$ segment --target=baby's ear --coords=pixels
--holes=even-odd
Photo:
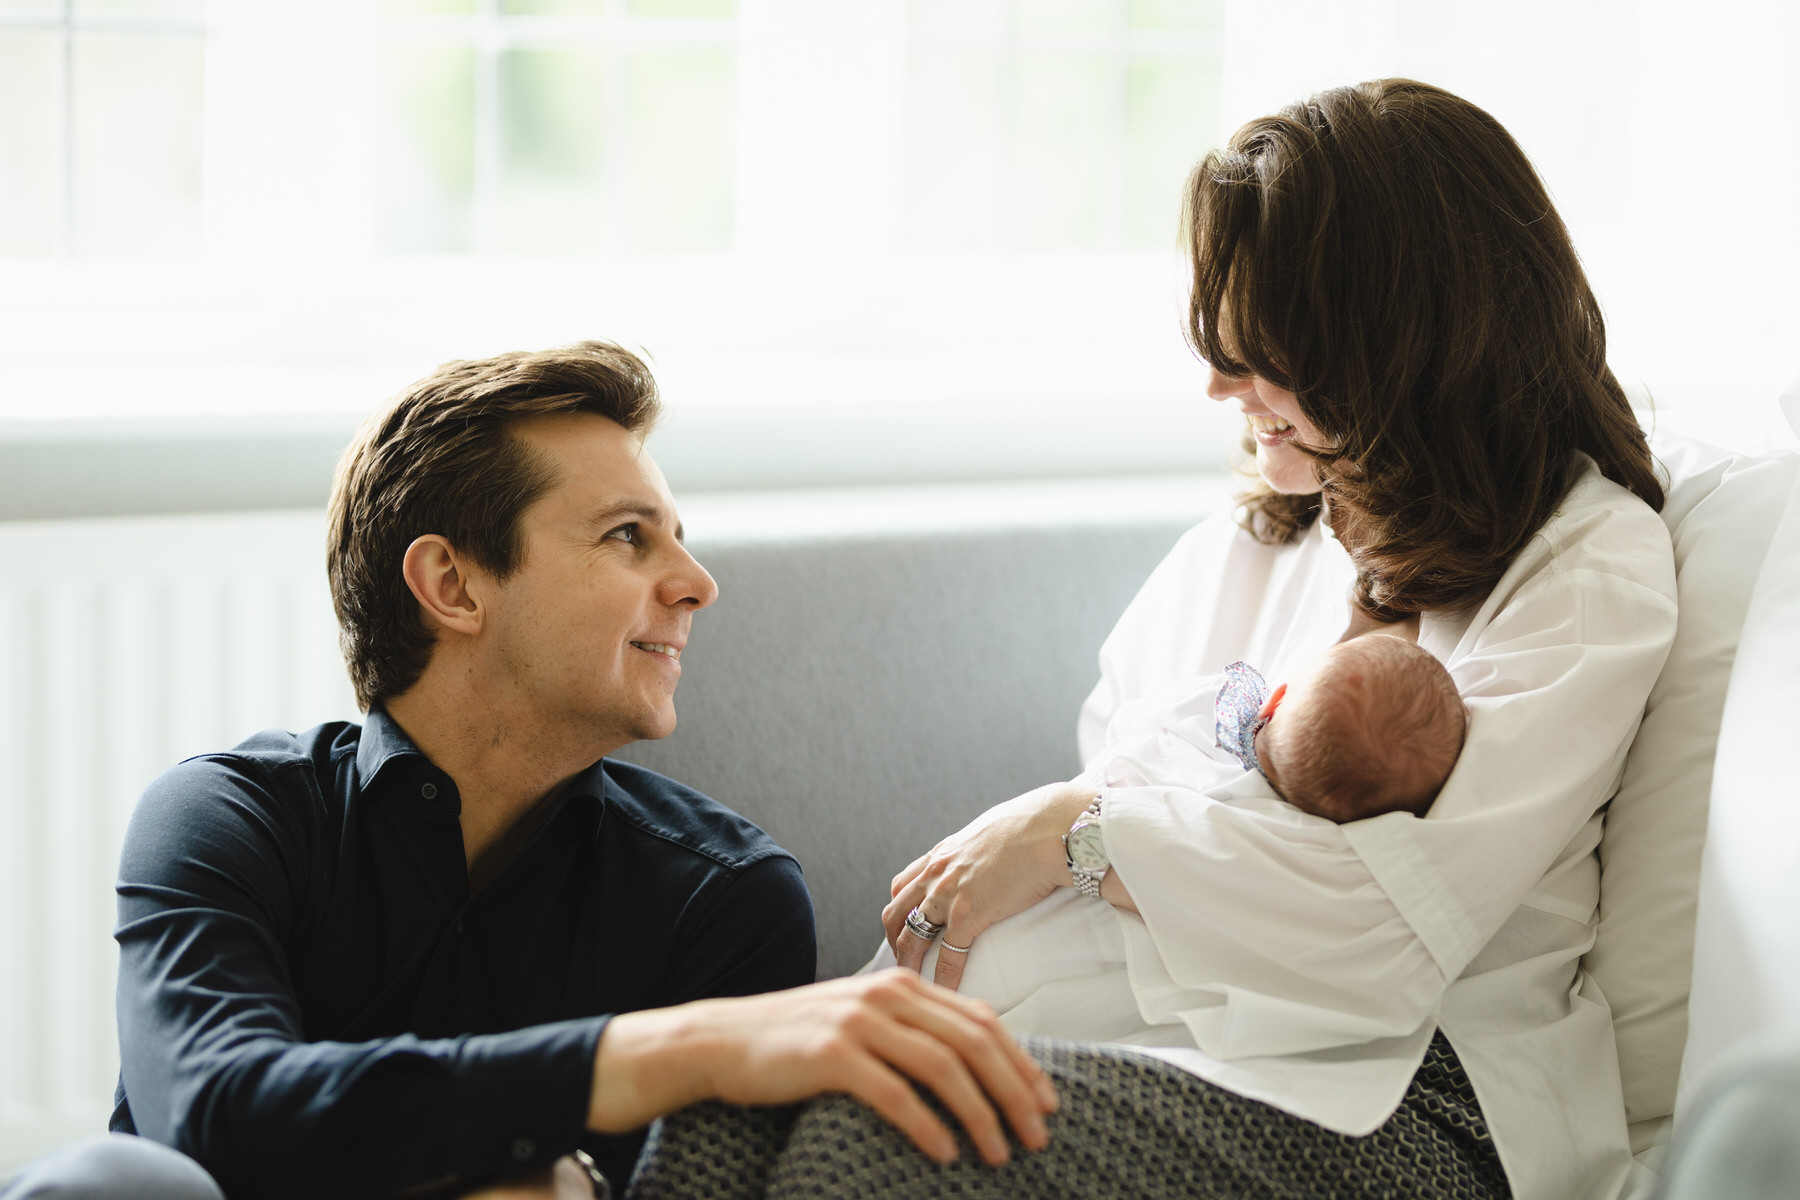
[[[1282,683],[1275,687],[1265,701],[1258,713],[1258,719],[1265,721],[1271,717],[1284,699],[1287,692],[1287,683]]]

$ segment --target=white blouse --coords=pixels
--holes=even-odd
[[[1514,1189],[1520,1199],[1617,1196],[1631,1164],[1609,1011],[1579,965],[1597,926],[1601,809],[1616,789],[1629,745],[1676,631],[1675,583],[1670,541],[1660,517],[1589,464],[1563,504],[1474,611],[1422,616],[1418,641],[1446,665],[1471,713],[1466,745],[1457,766],[1425,819],[1400,812],[1338,826],[1280,803],[1260,775],[1103,787],[1102,833],[1112,862],[1143,916],[1084,901],[1069,889],[985,933],[969,963],[970,984],[1005,979],[1008,955],[1044,976],[1049,943],[1070,963],[1059,983],[999,999],[1014,1030],[1133,1042],[1206,1079],[1349,1135],[1369,1133],[1395,1111],[1435,1029],[1442,1027],[1470,1077]],[[1256,543],[1223,514],[1190,531],[1151,576],[1100,651],[1102,678],[1080,714],[1083,761],[1103,752],[1109,722],[1129,700],[1157,694],[1243,658],[1275,683],[1343,634],[1353,570],[1347,552],[1319,525],[1283,547]],[[1059,922],[1054,939],[1030,933]]]

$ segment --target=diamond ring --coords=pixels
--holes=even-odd
[[[919,907],[915,906],[905,918],[905,926],[923,940],[928,942],[937,938],[945,928],[944,924],[933,922],[926,918]]]

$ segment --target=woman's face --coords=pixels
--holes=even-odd
[[[1321,490],[1315,462],[1292,446],[1296,440],[1317,448],[1325,441],[1303,413],[1295,394],[1255,375],[1227,376],[1210,367],[1207,394],[1217,401],[1235,400],[1246,417],[1257,447],[1257,468],[1264,482],[1277,493],[1308,494]]]

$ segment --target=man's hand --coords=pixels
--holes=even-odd
[[[904,924],[915,905],[927,920],[943,925],[942,942],[966,949],[992,924],[1021,911],[1053,893],[1057,886],[1073,886],[1061,838],[1094,797],[1093,787],[1061,783],[1035,789],[989,810],[907,867],[892,880],[892,898],[881,917],[898,964],[918,971],[931,944]],[[935,982],[953,989],[960,984],[966,954],[946,949],[938,954]]]
[[[746,998],[704,1000],[672,1008],[622,1014],[608,1023],[597,1053],[588,1124],[595,1132],[622,1132],[706,1098],[753,1106],[792,1103],[826,1093],[850,1093],[896,1126],[926,1154],[943,1163],[957,1157],[956,1139],[909,1083],[914,1079],[935,1093],[967,1130],[987,1163],[998,1165],[1010,1157],[996,1105],[1026,1148],[1041,1149],[1049,1139],[1043,1116],[1057,1107],[1052,1083],[1003,1028],[989,1006],[924,982],[912,971],[897,969]]]

